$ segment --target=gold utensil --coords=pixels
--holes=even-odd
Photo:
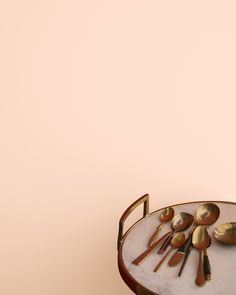
[[[167,233],[161,238],[151,246],[135,259],[132,263],[136,265],[137,265],[143,261],[143,259],[147,257],[154,249],[158,247],[161,242],[167,239],[175,233],[175,232],[182,231],[188,228],[192,223],[194,218],[193,219],[193,215],[190,214],[185,212],[180,212],[182,213],[178,213],[174,218],[171,225],[172,231],[170,231]]]
[[[155,231],[152,235],[148,242],[148,247],[149,247],[156,241],[159,234],[165,222],[166,223],[168,222],[173,218],[174,214],[174,209],[171,207],[166,207],[161,213],[159,217],[160,222],[161,222],[158,226]]]
[[[206,248],[204,251],[204,272],[205,278],[207,281],[211,280],[211,269],[210,262],[208,256]],[[180,277],[183,271],[185,265],[187,261],[193,246],[191,241],[190,247],[188,249],[185,254],[185,258],[178,274],[179,278]],[[209,243],[208,248],[210,247],[211,243],[211,238]]]
[[[192,237],[192,243],[195,248],[199,250],[199,263],[197,275],[195,282],[198,286],[203,286],[205,283],[206,282],[204,272],[204,251],[209,245],[210,241],[210,237],[208,233],[206,228],[203,226],[198,226],[194,231]]]
[[[215,223],[219,217],[220,213],[220,209],[219,208],[216,204],[212,203],[204,203],[203,205],[199,207],[196,211],[194,220],[196,225],[204,225],[206,226],[211,225]]]
[[[205,203],[196,210],[194,218],[194,225],[199,226],[197,225],[202,225],[209,226],[216,222],[216,221],[219,217],[220,213],[220,209],[219,208],[216,204],[207,202],[209,203]],[[184,260],[179,273],[179,277],[182,273],[183,269],[190,254],[192,246],[192,235],[193,231],[192,231],[186,241],[184,245],[174,253],[169,262],[169,266],[174,266],[178,265],[181,261],[184,256]],[[185,254],[188,253],[188,255]]]
[[[218,241],[222,243],[231,245],[236,244],[236,222],[230,222],[219,225],[214,231],[214,236]]]
[[[178,231],[182,231],[183,229],[177,229],[172,232],[172,235],[169,236],[163,243],[157,252],[158,254],[162,255],[165,251],[169,244],[170,244],[173,233],[174,235],[174,232]],[[188,213],[187,213],[183,213],[187,216],[184,216],[186,217],[188,221],[188,225],[184,228],[185,229],[189,228],[192,224],[194,219],[192,215]],[[175,218],[174,216],[173,222],[175,221],[176,221],[175,227],[176,228],[178,228],[179,224],[178,218],[179,220],[178,213],[176,216]],[[173,224],[172,222],[172,230],[173,228]],[[175,220],[175,219],[177,216],[177,219]],[[188,214],[188,216],[186,215],[187,214]],[[182,214],[181,212],[180,214]]]
[[[171,248],[164,256],[155,268],[154,271],[155,272],[157,272],[160,267],[169,254],[176,248],[181,247],[185,241],[185,234],[181,232],[179,233],[175,233],[172,238],[171,241],[171,246],[172,246]]]

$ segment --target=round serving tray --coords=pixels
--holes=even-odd
[[[212,280],[207,282],[202,288],[195,285],[195,280],[197,272],[199,255],[197,250],[193,249],[191,253],[181,277],[177,277],[181,264],[175,267],[169,267],[166,261],[157,273],[152,271],[162,257],[154,251],[138,266],[131,263],[134,259],[147,249],[147,242],[159,223],[159,218],[160,212],[163,208],[149,214],[149,195],[144,195],[130,206],[123,214],[120,220],[119,226],[118,245],[118,265],[121,276],[125,282],[135,294],[142,295],[171,295],[196,294],[201,295],[205,294],[210,295],[231,295],[236,294],[236,246],[229,246],[221,244],[213,238],[213,230],[221,223],[236,221],[236,203],[221,201],[203,201],[184,203],[170,206],[174,208],[175,213],[182,212],[187,212],[193,214],[200,205],[206,202],[212,202],[218,205],[220,209],[220,216],[216,223],[207,229],[213,242],[207,250],[210,261],[212,270]],[[138,221],[123,235],[123,228],[125,220],[134,209],[143,202],[144,210],[143,217]],[[170,230],[170,223],[164,225],[159,237]],[[184,233],[188,236],[188,232],[191,228]]]

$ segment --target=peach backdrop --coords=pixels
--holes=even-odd
[[[123,295],[131,293],[119,276],[116,263],[116,242],[119,217],[129,204],[145,193],[150,193],[151,210],[173,203],[191,200],[218,199],[236,201],[236,98],[236,32],[236,1],[165,1],[59,0],[21,1],[11,0],[0,2],[0,32],[1,36],[0,57],[0,127],[1,131],[0,182],[0,293],[6,295],[75,295],[80,294]]]

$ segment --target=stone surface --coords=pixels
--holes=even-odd
[[[212,233],[216,226],[222,223],[236,221],[236,205],[219,203],[215,202],[219,207],[221,212],[219,219],[215,224],[207,229],[212,239],[211,247],[207,250],[210,261],[212,270],[212,280],[206,283],[202,288],[195,285],[195,280],[197,272],[199,255],[197,250],[193,249],[191,253],[181,277],[178,277],[178,272],[181,264],[175,267],[170,268],[167,263],[169,259],[167,259],[156,274],[153,270],[162,256],[156,254],[156,250],[152,253],[138,266],[132,264],[133,260],[146,249],[147,242],[159,222],[159,216],[160,212],[155,212],[135,225],[126,237],[123,245],[122,254],[125,266],[130,274],[141,284],[150,290],[161,295],[175,295],[192,294],[201,295],[205,294],[210,295],[231,295],[236,294],[236,283],[235,279],[236,269],[236,246],[231,246],[223,245],[216,241]],[[186,212],[194,214],[195,211],[203,202],[181,205],[174,207],[176,213],[181,212]],[[170,224],[165,224],[160,234],[159,238],[166,232],[170,230]]]

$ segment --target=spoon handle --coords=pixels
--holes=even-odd
[[[188,241],[185,246],[184,251],[184,259],[179,272],[178,276],[181,276],[182,273],[188,259],[192,249],[192,236],[191,234],[187,240]]]
[[[207,250],[204,250],[204,269],[205,279],[208,281],[212,279],[211,274],[211,267],[208,255],[207,254]]]
[[[158,247],[161,242],[169,236],[172,232],[173,231],[171,231],[167,233],[163,236],[151,246],[135,259],[131,262],[136,265],[137,265],[142,262],[144,258],[148,256],[156,247]]]
[[[156,241],[159,234],[163,226],[163,223],[160,223],[152,235],[148,242],[148,247],[149,247]]]
[[[190,255],[192,249],[192,245],[191,244],[187,251],[185,255],[184,260],[181,266],[180,270],[178,274],[179,278],[181,276],[186,263]]]
[[[198,286],[203,286],[205,283],[204,266],[204,252],[203,250],[199,250],[199,264],[197,276],[195,282]]]
[[[157,252],[158,254],[162,255],[165,251],[170,243],[174,233],[173,231],[172,233],[163,243],[160,248]]]
[[[174,248],[172,247],[164,256],[160,261],[156,267],[155,266],[154,272],[157,272],[160,267],[163,263],[167,256],[171,253]]]

